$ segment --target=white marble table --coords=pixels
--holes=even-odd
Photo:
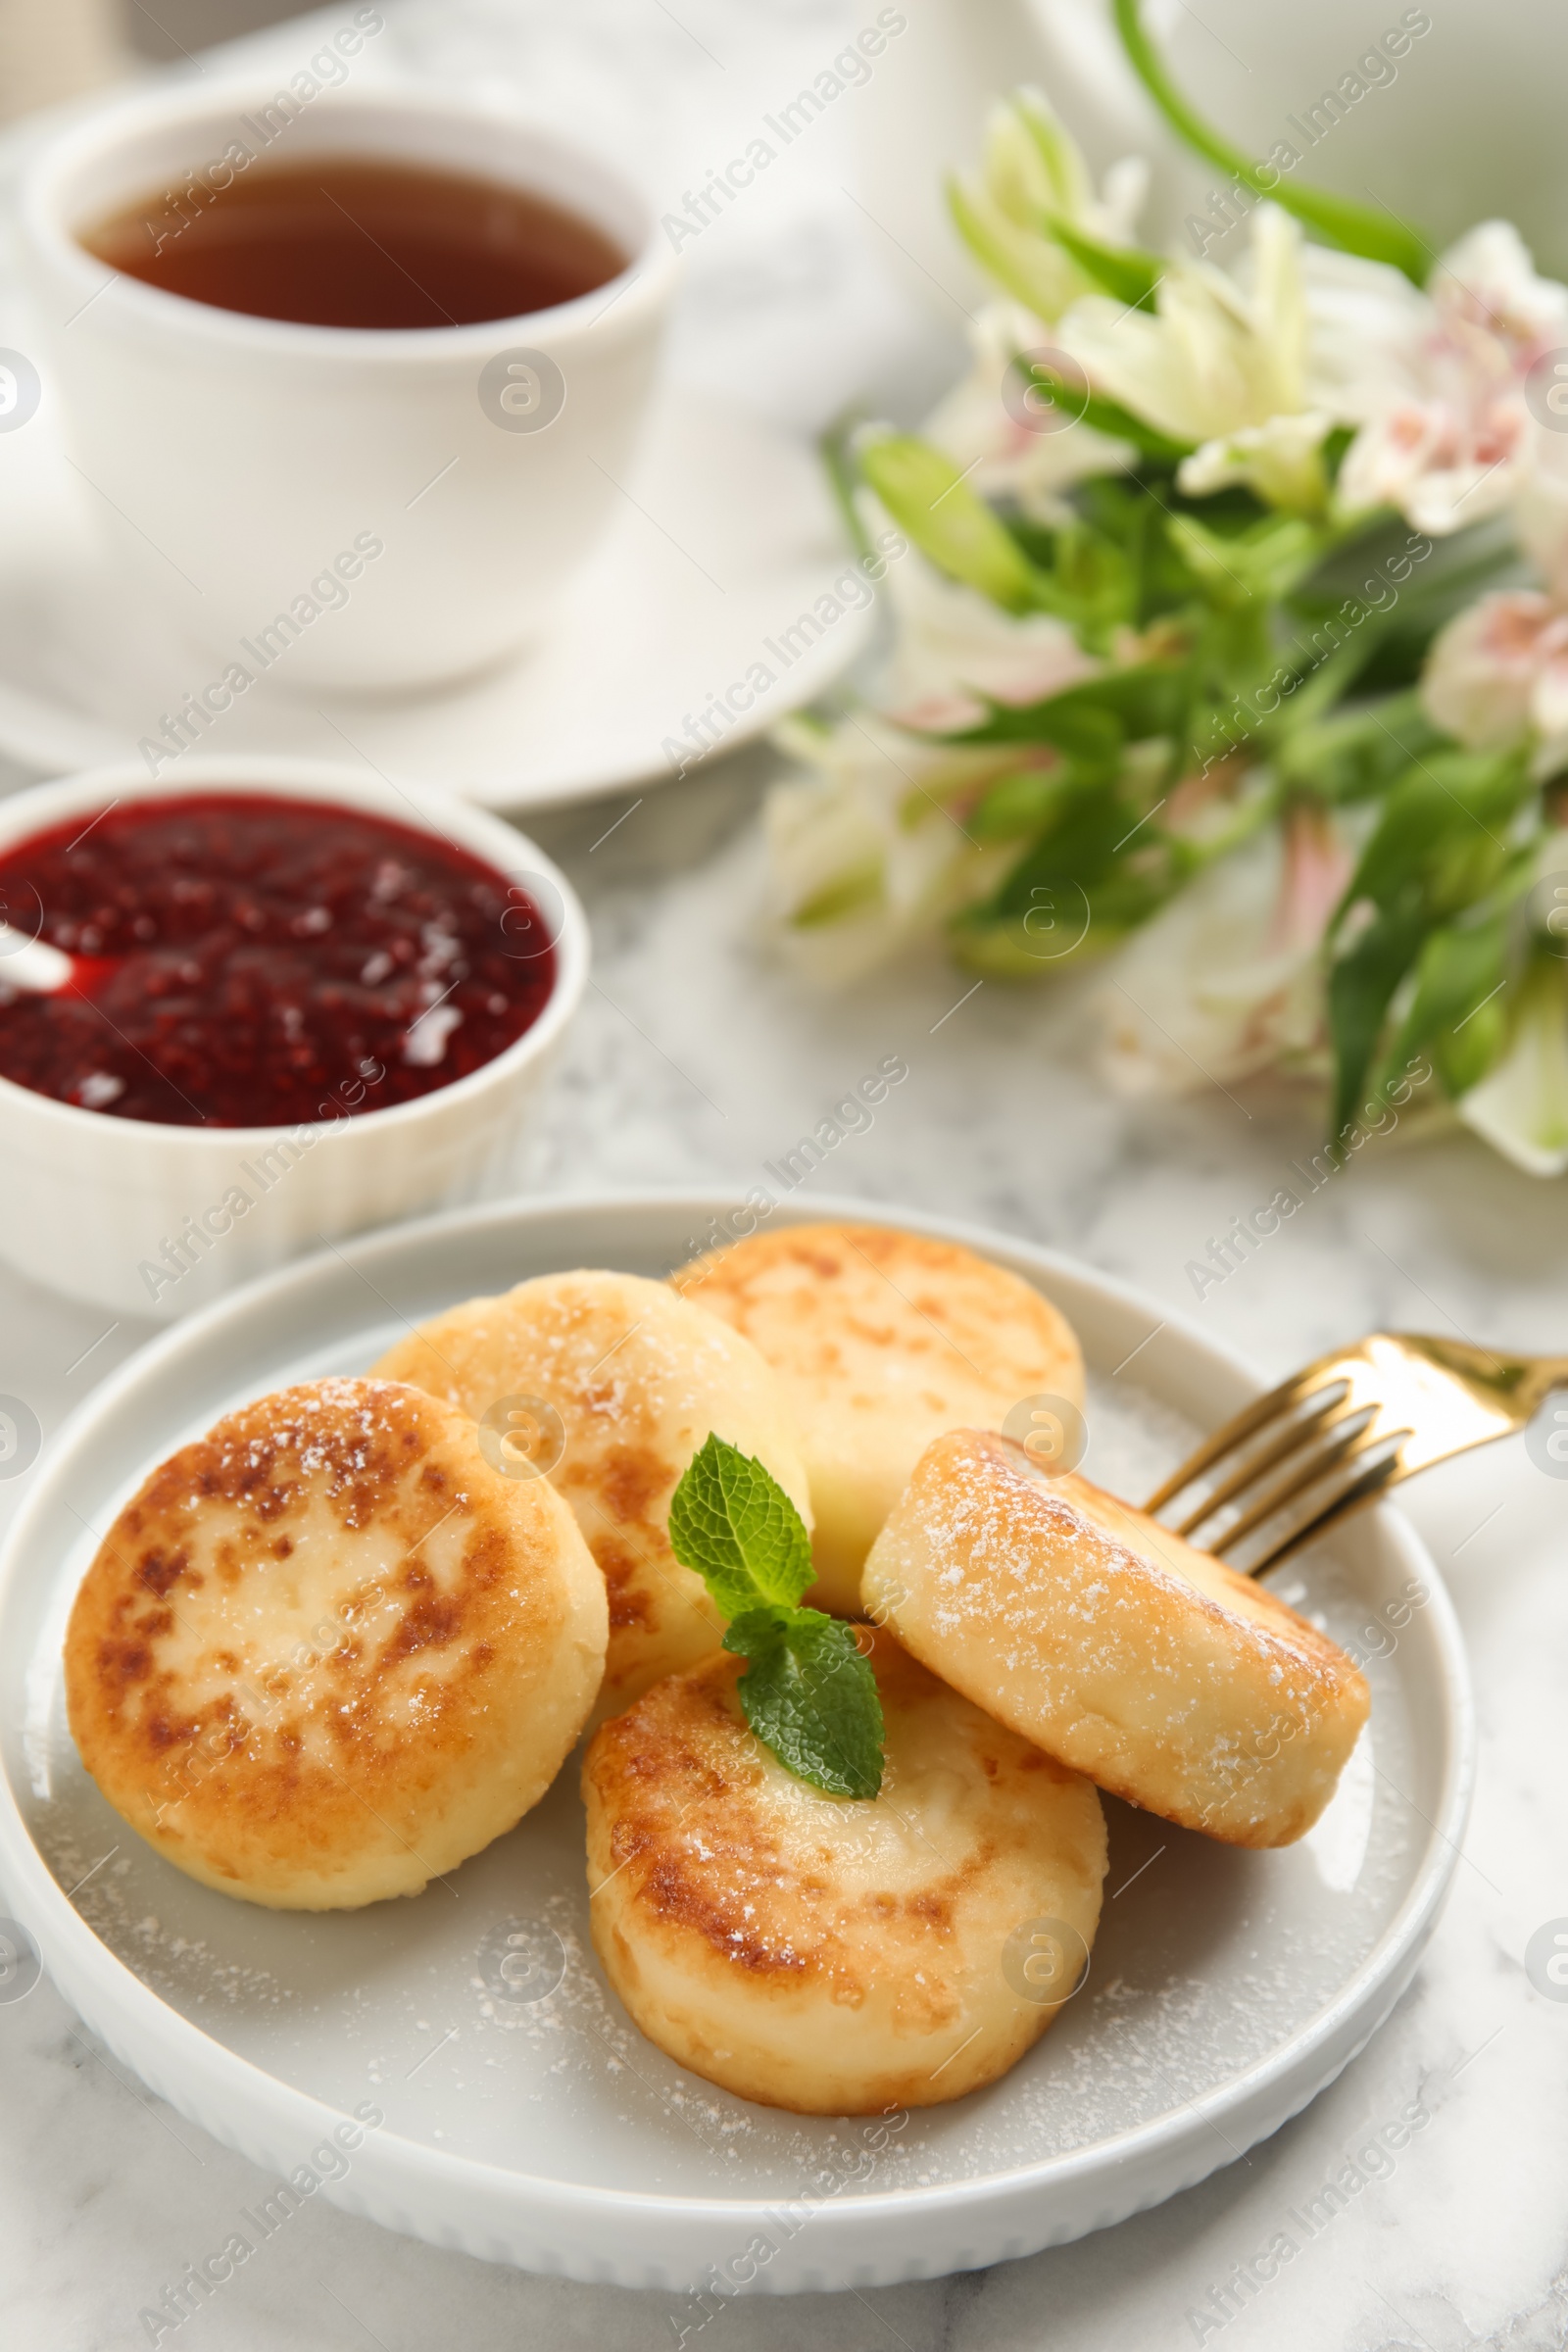
[[[1300,2119],[1192,2192],[1108,2233],[992,2273],[860,2295],[737,2302],[702,2330],[703,2352],[764,2352],[805,2343],[855,2352],[1147,2352],[1223,2337],[1226,2352],[1456,2352],[1459,2346],[1545,2352],[1568,2336],[1568,2010],[1528,1984],[1522,1954],[1536,1927],[1568,1911],[1562,1668],[1568,1653],[1568,1494],[1512,1444],[1429,1477],[1407,1505],[1452,1589],[1472,1649],[1482,1724],[1480,1793],[1446,1915],[1411,1988],[1371,2047]],[[767,755],[751,754],[651,794],[604,840],[633,795],[536,828],[577,880],[593,919],[598,978],[531,1152],[528,1181],[542,1191],[754,1177],[885,1054],[904,1054],[911,1077],[823,1171],[834,1190],[963,1215],[1074,1251],[1191,1313],[1185,1262],[1238,1212],[1271,1197],[1286,1161],[1316,1142],[1309,1104],[1264,1089],[1136,1110],[1107,1102],[1083,1071],[1078,998],[986,987],[944,1020],[968,984],[938,965],[880,980],[847,1003],[811,999],[769,959],[758,912],[761,859],[752,819]],[[107,2352],[146,2341],[136,2312],[268,2188],[261,2175],[152,2099],[97,2047],[47,1984],[0,2011],[0,2342],[21,2352]],[[1516,1176],[1468,1140],[1362,1157],[1195,1311],[1274,1375],[1351,1332],[1389,1322],[1544,1349],[1568,1347],[1568,1218],[1563,1188]],[[628,151],[673,190],[734,148],[730,135],[843,42],[838,6],[682,0],[680,24],[656,0],[580,0],[569,18],[491,0],[420,0],[389,27],[397,61],[439,82],[498,71],[618,121]],[[678,367],[807,427],[857,390],[913,409],[948,355],[883,274],[876,233],[847,197],[844,123],[695,249]],[[674,2344],[690,2312],[671,2297],[541,2281],[383,2233],[319,2202],[179,2331],[213,2352],[512,2351],[641,2352]],[[0,1390],[26,1397],[49,1435],[84,1392],[145,1335],[0,1275]],[[1420,2095],[1433,2122],[1244,2308],[1211,2299],[1375,2131]],[[270,53],[292,55],[299,27],[266,35]],[[0,1484],[0,1518],[22,1489]]]

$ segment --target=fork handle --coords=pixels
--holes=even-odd
[[[1532,1417],[1548,1396],[1557,1389],[1568,1387],[1568,1357],[1535,1359],[1525,1365],[1525,1377],[1518,1392],[1522,1407],[1526,1404]]]
[[[1454,1371],[1471,1384],[1494,1393],[1499,1406],[1521,1423],[1532,1418],[1550,1393],[1568,1385],[1568,1356],[1498,1356],[1473,1346],[1424,1337],[1421,1343],[1440,1361],[1446,1359]]]
[[[1568,1354],[1496,1354],[1489,1348],[1476,1348],[1473,1341],[1439,1339],[1430,1331],[1396,1331],[1393,1339],[1409,1339],[1473,1388],[1487,1388],[1517,1429],[1532,1420],[1555,1388],[1568,1388]]]

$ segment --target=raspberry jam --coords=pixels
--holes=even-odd
[[[542,911],[522,885],[436,836],[346,808],[258,793],[139,800],[52,829],[0,853],[0,919],[78,958],[73,984],[52,997],[9,988],[0,956],[0,1074],[46,1097],[119,1117],[182,1126],[292,1126],[369,1111],[419,1098],[483,1066],[531,1027],[553,993],[556,960]]]

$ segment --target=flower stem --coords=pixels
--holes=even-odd
[[[1274,166],[1253,164],[1200,119],[1175,87],[1140,22],[1140,0],[1114,0],[1115,23],[1129,61],[1169,125],[1195,150],[1260,197],[1267,197],[1340,250],[1396,267],[1417,285],[1423,285],[1435,258],[1433,248],[1406,223],[1308,185],[1296,184]]]

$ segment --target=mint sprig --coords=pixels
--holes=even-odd
[[[704,1577],[713,1600],[728,1619],[772,1603],[793,1609],[814,1578],[808,1533],[792,1501],[760,1462],[710,1434],[684,1472],[669,1505],[668,1532],[677,1560]]]
[[[793,1775],[834,1796],[870,1799],[880,1791],[883,1763],[883,1718],[875,1678],[848,1623],[797,1604],[813,1578],[808,1536],[796,1508],[762,1464],[710,1433],[681,1478],[671,1501],[667,1529],[676,1559],[701,1576],[728,1623],[723,1647],[750,1661],[736,1688],[750,1729]]]

